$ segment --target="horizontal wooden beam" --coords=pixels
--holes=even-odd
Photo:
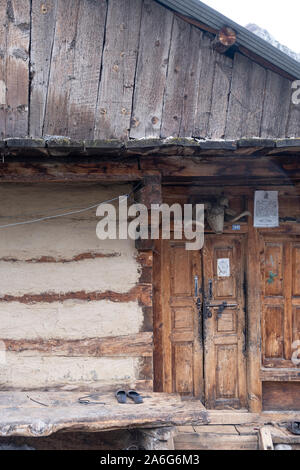
[[[291,381],[296,382],[300,382],[300,371],[296,368],[292,370],[290,369],[276,369],[272,368],[274,369],[265,369],[261,370],[260,375],[260,377],[262,381],[273,382],[289,382]]]
[[[188,402],[182,403],[180,396],[148,392],[144,394],[144,405],[136,406],[120,406],[115,399],[114,392],[115,388],[111,388],[109,393],[104,393],[93,399],[105,404],[90,406],[77,402],[82,395],[76,392],[39,392],[38,394],[25,392],[0,392],[0,431],[7,436],[30,436],[39,437],[46,436],[59,431],[83,431],[92,432],[109,431],[119,429],[148,428],[165,427],[173,425],[194,424],[200,425],[207,424],[207,414],[197,402]],[[14,413],[10,410],[13,405]],[[142,391],[141,387],[136,389]]]
[[[142,179],[142,175],[139,169],[137,159],[133,161],[129,160],[125,162],[115,161],[101,161],[94,163],[75,162],[73,163],[26,163],[22,162],[0,163],[0,182],[31,182],[35,183],[42,182],[93,182],[97,181],[104,182],[108,182],[137,181]]]
[[[60,293],[46,292],[38,294],[25,294],[21,296],[9,295],[0,296],[0,302],[19,302],[24,304],[43,303],[47,303],[62,302],[68,300],[72,300],[95,301],[108,300],[112,302],[126,302],[137,301],[141,306],[152,307],[152,288],[151,284],[141,284],[134,286],[129,292],[121,293],[112,291],[98,292],[91,292],[81,291]]]
[[[69,357],[83,356],[96,357],[152,357],[152,348],[153,334],[150,332],[142,332],[137,334],[115,337],[95,338],[80,340],[73,340],[55,339],[45,340],[41,339],[37,340],[20,340],[2,339],[5,345],[7,351],[19,353],[26,353],[26,356],[39,354],[52,356],[61,355]]]
[[[156,170],[162,173],[163,178],[210,178],[232,179],[237,177],[242,178],[275,178],[285,180],[291,178],[300,178],[300,166],[297,161],[289,164],[283,160],[264,157],[259,158],[245,157],[240,158],[234,157],[229,157],[223,158],[219,157],[199,158],[192,158],[176,156],[166,158],[149,156],[146,158],[141,158],[141,170],[144,171]]]

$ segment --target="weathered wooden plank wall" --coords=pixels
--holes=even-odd
[[[1,230],[0,237],[0,276],[1,280],[0,303],[0,340],[5,342],[7,353],[7,363],[0,368],[0,389],[82,389],[112,390],[119,386],[135,387],[152,389],[152,252],[136,252],[133,240],[99,240],[96,235],[96,226],[99,220],[93,211],[26,226],[19,226]],[[61,208],[84,207],[128,192],[128,186],[78,185],[50,186],[46,184],[30,186],[12,185],[1,185],[0,192],[2,204],[1,221],[21,220],[32,215],[53,213],[50,209],[56,208],[56,213],[63,212]]]
[[[291,81],[263,68],[237,52],[233,59],[216,53],[212,47],[212,36],[187,23],[153,0],[50,0],[46,3],[41,0],[0,0],[0,137],[12,137],[62,135],[79,139],[96,139],[160,137],[232,138],[253,137],[300,137],[300,110],[291,101]]]

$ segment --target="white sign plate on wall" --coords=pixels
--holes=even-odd
[[[217,269],[218,277],[230,277],[230,259],[227,258],[217,259]]]
[[[278,191],[255,191],[254,212],[254,227],[259,228],[274,228],[279,226],[279,218],[278,195]]]

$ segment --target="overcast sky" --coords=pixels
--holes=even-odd
[[[300,53],[300,0],[252,0],[247,2],[246,0],[201,0],[205,3],[244,27],[249,23],[255,23],[265,29],[281,43],[287,46],[294,51]]]

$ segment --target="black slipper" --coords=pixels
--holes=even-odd
[[[127,396],[132,399],[135,403],[136,404],[137,404],[143,403],[143,400],[140,394],[134,390],[130,390],[127,392]]]
[[[126,396],[126,391],[121,389],[119,390],[117,390],[115,394],[116,397],[118,402],[122,404],[125,404],[126,402],[127,397]]]
[[[288,430],[295,435],[300,435],[300,422],[298,421],[293,421],[288,423]]]

